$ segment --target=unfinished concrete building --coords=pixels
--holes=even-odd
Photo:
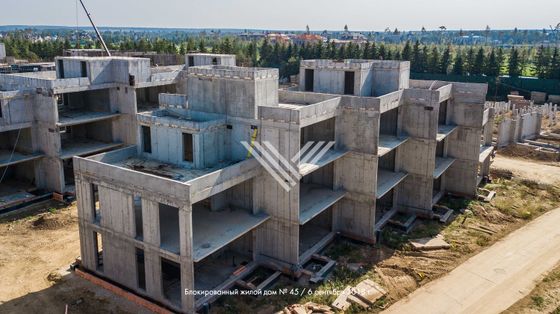
[[[158,108],[158,94],[163,93],[176,93],[180,74],[186,65],[159,67],[150,67],[150,59],[121,57],[61,57],[56,59],[56,71],[20,74],[0,75],[0,173],[2,177],[0,184],[0,210],[9,208],[41,198],[51,192],[63,194],[74,194],[73,156],[86,156],[137,143],[137,113]]]
[[[79,215],[82,266],[89,271],[123,285],[137,293],[177,311],[191,313],[217,297],[191,294],[184,291],[225,290],[239,283],[261,265],[289,274],[300,274],[309,262],[334,239],[336,234],[375,244],[377,232],[397,211],[432,218],[434,204],[447,192],[474,197],[489,146],[487,122],[492,113],[484,107],[486,85],[438,82],[409,81],[409,62],[360,60],[333,61],[309,60],[301,63],[301,91],[278,91],[278,70],[217,65],[187,67],[178,77],[186,79],[177,85],[179,94],[159,94],[159,108],[137,114],[137,144],[87,158],[74,157]],[[297,174],[285,179],[294,183],[288,188],[273,175],[274,170],[294,168]],[[319,145],[310,158],[294,157],[311,142],[333,142],[334,146]],[[276,159],[262,162],[263,147],[274,153]],[[242,142],[251,143],[249,153]],[[294,163],[282,163],[280,156]]]

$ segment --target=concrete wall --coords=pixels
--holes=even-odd
[[[6,54],[5,44],[4,43],[0,43],[0,60],[1,60],[5,59],[7,55]]]
[[[341,62],[329,60],[303,60],[300,65],[299,86],[301,91],[305,91],[306,73],[305,69],[314,70],[314,92],[321,93],[344,94],[345,88],[345,72],[354,72],[355,78],[354,92],[353,95],[360,96],[381,96],[393,92],[404,89],[409,87],[410,62],[370,60],[345,60]]]
[[[33,107],[32,105],[33,95],[18,95],[17,92],[0,92],[0,108],[1,112],[0,123],[0,131],[14,129],[25,125],[29,126],[33,120]]]
[[[410,66],[410,62],[406,61],[405,62],[395,61],[380,61],[378,60],[373,63],[372,96],[380,96],[404,89],[409,88]]]
[[[194,67],[188,69],[188,85],[189,105],[192,110],[206,112],[225,114],[229,116],[254,119],[257,117],[257,106],[277,106],[278,102],[278,70],[272,69],[240,68],[236,67],[209,66],[205,67]]]
[[[541,134],[542,114],[537,112],[522,114],[513,117],[513,119],[504,119],[498,126],[498,135],[497,146],[501,148],[527,139],[531,140],[536,138]]]
[[[213,65],[232,66],[236,66],[236,55],[218,54],[212,54],[196,53],[191,54],[187,54],[185,57],[185,63],[186,67],[199,66]],[[190,61],[193,61],[194,63],[190,65]]]

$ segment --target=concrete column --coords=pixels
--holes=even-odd
[[[145,267],[146,293],[155,299],[160,300],[164,300],[162,283],[161,260],[158,250],[153,250],[147,247],[144,252],[145,260]]]
[[[179,227],[180,235],[181,283],[181,302],[183,310],[189,313],[194,313],[195,309],[195,301],[194,296],[185,294],[186,290],[195,290],[194,281],[194,269],[192,252],[193,244],[192,221],[192,209],[191,205],[183,206],[179,211]]]

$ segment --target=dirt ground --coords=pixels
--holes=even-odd
[[[495,169],[502,169],[511,171],[516,176],[523,178],[528,179],[547,184],[556,184],[560,183],[560,162],[545,162],[530,160],[522,158],[513,158],[499,154],[496,157],[492,166]]]
[[[69,313],[149,313],[140,307],[86,281],[69,272],[69,266],[80,255],[76,205],[64,207],[54,203],[41,206],[43,212],[39,214],[33,209],[22,215],[0,219],[0,276],[1,280],[0,291],[0,313],[64,313],[67,304]]]
[[[485,187],[498,193],[491,203],[447,197],[442,203],[455,210],[455,220],[446,226],[434,221],[420,221],[409,235],[388,229],[383,232],[381,244],[374,247],[342,239],[336,241],[323,253],[339,262],[328,281],[319,285],[310,285],[303,281],[295,282],[285,276],[280,279],[275,287],[306,287],[317,291],[342,290],[347,285],[353,285],[366,278],[371,278],[387,289],[388,296],[379,300],[370,312],[378,312],[426,283],[444,275],[468,258],[539,215],[560,205],[560,191],[558,185],[552,186],[556,179],[560,178],[560,167],[544,163],[498,156],[493,167],[494,180]],[[75,205],[64,207],[50,204],[37,210],[14,217],[0,219],[0,309],[0,313],[63,313],[67,304],[70,313],[147,313],[147,311],[70,273],[67,268],[79,255],[79,241],[76,209]],[[330,305],[335,296],[327,294],[302,297],[292,296],[254,298],[250,297],[222,298],[210,310],[214,313],[242,313],[246,312],[271,313],[289,304],[310,301]],[[437,235],[442,233],[446,241],[452,245],[450,250],[423,252],[412,251],[407,243],[408,239]],[[352,307],[348,312],[359,313],[364,309]],[[494,231],[481,233],[480,226]],[[507,171],[495,169],[511,169],[513,176]]]
[[[389,294],[376,302],[373,308],[366,310],[353,305],[346,313],[376,313],[381,311],[418,288],[448,273],[470,257],[476,254],[543,213],[560,206],[560,187],[537,182],[531,179],[540,179],[539,172],[526,178],[522,175],[513,175],[508,171],[493,170],[493,180],[484,187],[496,192],[496,197],[489,203],[476,200],[467,200],[460,198],[447,197],[440,203],[455,210],[455,216],[451,223],[445,225],[436,221],[422,220],[418,222],[412,232],[408,234],[386,227],[382,234],[380,244],[373,246],[369,246],[342,239],[338,240],[326,249],[323,254],[337,261],[337,266],[327,281],[319,285],[311,285],[303,281],[297,282],[282,280],[275,286],[282,288],[306,288],[315,291],[341,291],[348,285],[352,286],[365,279],[372,279],[384,287]],[[329,305],[334,301],[337,295],[316,293],[305,297],[289,297],[237,298],[229,297],[220,299],[212,308],[212,313],[244,313],[249,312],[272,313],[290,304],[312,302]],[[423,252],[411,250],[407,240],[433,236],[441,233],[451,246],[449,250],[427,251]],[[356,265],[361,266],[356,271]]]
[[[543,313],[560,314],[560,263],[556,268],[547,275],[531,292],[528,296],[520,300],[502,314],[532,314]]]

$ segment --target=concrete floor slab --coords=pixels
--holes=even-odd
[[[116,148],[122,146],[122,143],[107,143],[99,141],[88,139],[74,139],[70,141],[66,141],[62,144],[62,148],[60,156],[61,159],[69,159],[75,156],[83,156]]]
[[[378,151],[378,156],[380,157],[390,152],[406,142],[410,138],[406,137],[400,137],[388,135],[380,134],[379,138]]]
[[[59,121],[56,125],[59,127],[64,127],[81,124],[88,123],[110,119],[115,118],[120,116],[120,114],[108,112],[99,112],[85,111],[74,110],[70,111],[64,111],[59,113]]]
[[[13,157],[11,153],[11,151],[5,150],[0,150],[0,167],[5,167],[11,165],[20,163],[34,160],[42,157],[45,154],[36,153],[32,153],[30,154],[26,153],[14,152]]]
[[[377,190],[376,195],[377,199],[382,197],[392,189],[396,186],[408,176],[408,174],[400,172],[394,172],[382,169],[378,169],[377,186]]]
[[[481,146],[480,149],[479,162],[482,163],[491,155],[494,150],[494,147],[492,146]]]
[[[436,157],[435,160],[435,168],[433,174],[433,178],[436,179],[440,177],[455,161],[456,160],[452,158]]]
[[[438,132],[436,138],[438,142],[442,141],[447,137],[453,133],[454,131],[458,129],[458,126],[450,125],[438,125]]]
[[[193,261],[199,262],[208,256],[257,227],[269,219],[269,215],[262,213],[255,215],[251,214],[248,210],[231,210],[217,211],[213,212],[205,208],[193,208]]]
[[[300,184],[300,225],[303,225],[330,207],[341,199],[346,195],[346,191],[334,191],[321,185],[313,184]]]
[[[334,161],[341,158],[346,155],[349,151],[328,150],[326,154],[321,157],[318,161],[314,162],[311,161],[307,163],[303,163],[299,165],[299,171],[301,176],[305,176],[311,173],[316,170],[317,170]]]

